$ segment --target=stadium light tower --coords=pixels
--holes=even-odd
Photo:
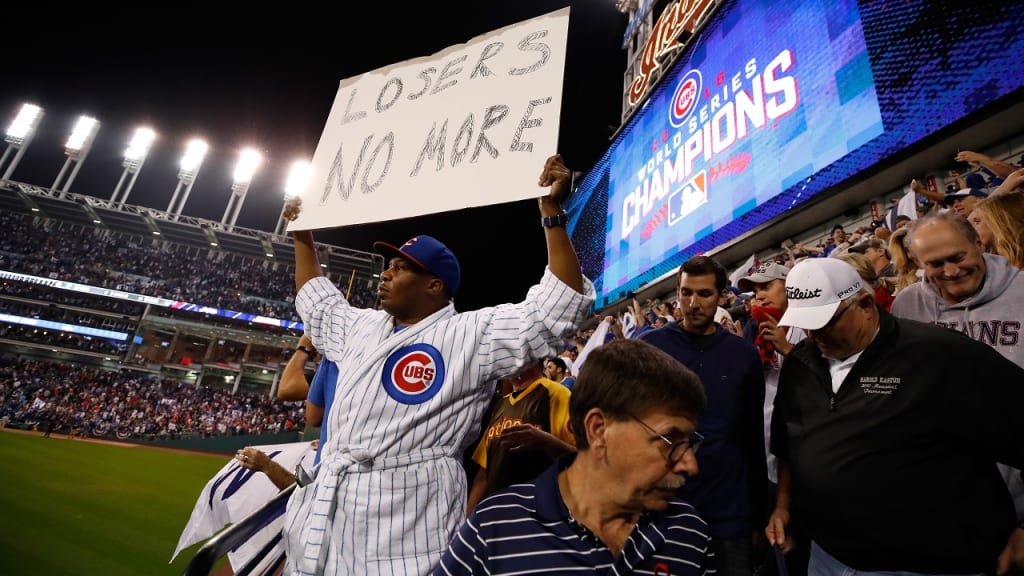
[[[65,146],[65,152],[67,159],[50,189],[60,190],[59,197],[63,198],[68,191],[90,149],[99,127],[99,122],[94,118],[82,115],[78,120]],[[66,180],[60,185],[62,180],[72,164],[74,165]]]
[[[297,161],[292,164],[284,189],[284,204],[282,207],[281,214],[278,219],[275,235],[283,233],[285,227],[283,217],[285,208],[289,199],[300,194],[304,189],[308,181],[310,174],[310,163],[306,161]]]
[[[0,180],[8,181],[24,153],[25,150],[35,134],[36,130],[44,111],[36,104],[24,103],[12,124],[8,128],[4,139],[8,144],[0,160],[0,168],[6,162],[12,150],[17,151],[13,159],[8,166]]]
[[[180,162],[180,169],[178,175],[178,184],[168,205],[167,212],[175,215],[175,219],[180,215],[190,193],[195,180],[209,147],[206,142],[197,138],[189,141],[186,146],[186,151]],[[176,209],[175,204],[182,192],[184,192]]]
[[[144,163],[156,134],[153,130],[147,127],[138,127],[129,145],[125,152],[123,164],[124,170],[111,196],[111,201],[115,203],[124,204],[135,182],[141,168]],[[118,194],[128,174],[133,174],[120,199],[118,199]]]
[[[255,149],[247,148],[242,150],[233,174],[232,194],[220,223],[233,227],[236,221],[253,176],[261,161],[261,156]]]

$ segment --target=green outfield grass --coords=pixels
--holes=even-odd
[[[204,484],[224,465],[229,456],[180,453],[152,448],[105,444],[13,432],[0,433],[0,576],[33,575],[61,576],[100,575],[106,576],[181,575],[199,544],[184,550],[172,564],[168,563]]]

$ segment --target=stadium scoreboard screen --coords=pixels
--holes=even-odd
[[[1024,36],[1016,27],[1024,8],[1022,1],[990,6],[936,1],[879,2],[846,0],[731,0],[723,3],[627,122],[566,206],[574,216],[570,232],[582,252],[584,271],[598,288],[598,306],[606,305],[669,272],[690,257],[729,242],[894,155],[1024,86]]]

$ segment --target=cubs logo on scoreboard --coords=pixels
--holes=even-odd
[[[434,347],[425,343],[418,343],[400,348],[391,354],[385,362],[382,374],[382,384],[389,396],[404,404],[420,404],[433,398],[441,388],[445,375],[444,361],[439,351]]]
[[[683,126],[697,107],[702,89],[702,77],[699,69],[691,69],[679,82],[673,94],[670,111],[670,123],[677,128]]]

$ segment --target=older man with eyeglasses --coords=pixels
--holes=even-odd
[[[996,466],[998,461],[1019,467],[1024,461],[1024,428],[1019,421],[1024,399],[1024,371],[992,349],[952,330],[891,316],[877,307],[853,266],[837,259],[814,259],[796,265],[786,279],[789,307],[779,324],[804,328],[808,337],[794,348],[783,366],[773,415],[771,442],[779,463],[779,492],[776,508],[765,531],[769,541],[787,551],[791,544],[786,534],[791,522],[800,525],[812,540],[808,572],[812,575],[1002,574],[1024,565],[1019,549],[1013,545],[1022,531],[1017,528],[1012,500]]]
[[[511,486],[483,499],[453,539],[434,575],[529,575],[548,576],[571,573],[693,575],[714,573],[714,555],[706,523],[692,506],[678,497],[678,489],[699,470],[695,453],[701,442],[696,420],[706,401],[703,387],[696,374],[654,346],[635,339],[616,339],[591,351],[570,397],[570,423],[579,453],[562,458],[530,483]]]

